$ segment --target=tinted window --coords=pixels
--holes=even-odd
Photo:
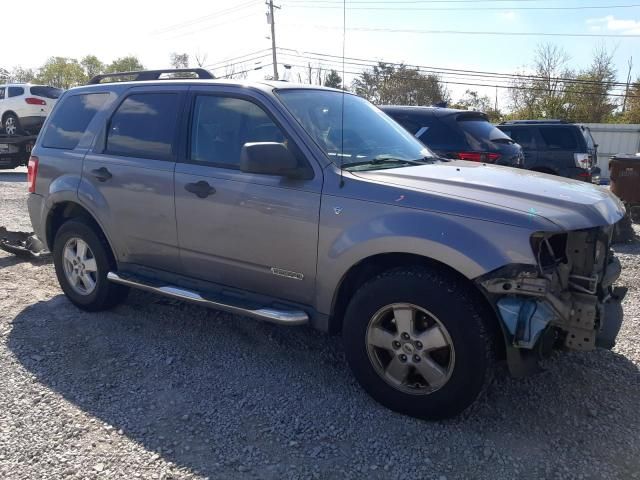
[[[210,96],[197,96],[195,102],[191,132],[191,161],[204,162],[227,168],[238,168],[240,160],[240,153],[244,144],[250,142],[275,142],[289,144],[281,130],[260,107],[251,102],[237,98]]]
[[[46,98],[55,99],[59,98],[63,92],[63,90],[58,88],[47,86],[31,86],[30,91],[31,95],[38,96]]]
[[[14,97],[19,96],[24,94],[24,88],[22,87],[8,87],[8,97]]]
[[[555,150],[577,150],[577,142],[573,131],[568,128],[546,127],[540,127],[539,129],[540,133],[546,144],[548,149]]]
[[[5,87],[0,87],[0,100],[1,100],[5,98]]]
[[[132,95],[126,98],[113,115],[110,122],[107,138],[106,151],[113,154],[162,160],[171,160],[173,156],[173,146],[175,138],[177,121],[179,98],[178,94],[170,93],[146,93]]]
[[[428,122],[423,122],[422,128],[423,132],[417,137],[431,149],[440,150],[467,148],[467,144],[462,133],[454,128],[435,118]]]
[[[458,118],[458,124],[464,132],[470,135],[474,138],[482,141],[509,140],[509,137],[485,119],[476,117],[466,118]]]
[[[532,128],[515,128],[511,130],[503,130],[505,134],[511,138],[523,148],[532,150],[536,148],[535,142],[534,131]]]
[[[44,147],[64,149],[72,149],[76,147],[88,125],[95,115],[98,110],[102,107],[108,98],[108,94],[104,93],[90,94],[70,96],[66,97],[55,111],[44,133],[43,139],[42,143]]]

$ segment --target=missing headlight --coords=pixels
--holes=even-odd
[[[533,251],[538,263],[539,267],[544,271],[555,268],[558,265],[567,262],[567,239],[568,235],[565,233],[553,234],[537,233],[531,236],[531,243]]]

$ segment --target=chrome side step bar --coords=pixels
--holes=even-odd
[[[170,285],[166,285],[154,284],[150,281],[146,282],[140,278],[108,271],[107,279],[112,282],[174,298],[209,307],[226,311],[235,314],[242,315],[277,324],[294,326],[308,323],[309,319],[307,313],[301,310],[283,310],[270,307],[263,307],[255,308],[238,306],[233,304],[222,297],[218,298],[203,296],[197,292]]]

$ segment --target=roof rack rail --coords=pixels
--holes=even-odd
[[[510,120],[501,122],[500,125],[507,125],[528,124],[565,124],[570,123],[565,120],[557,119],[541,119],[537,120]]]
[[[113,79],[125,77],[129,81],[147,81],[160,80],[160,78],[164,74],[189,73],[196,74],[198,79],[215,79],[214,75],[207,70],[200,68],[185,68],[181,69],[151,70],[107,73],[97,75],[91,78],[87,84],[91,85],[103,83],[113,83],[111,82],[103,82],[104,79]],[[182,77],[186,79],[191,77]],[[172,77],[175,78],[182,78],[180,77]]]

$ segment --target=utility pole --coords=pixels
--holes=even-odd
[[[275,25],[274,5],[272,0],[268,0],[267,4],[269,7],[268,17],[271,28],[272,55],[273,67],[273,74],[274,80],[279,80],[276,49]],[[275,7],[276,8],[280,7]]]
[[[631,57],[628,62],[629,69],[628,72],[626,88],[625,92],[624,101],[623,99],[622,113],[625,113],[626,109],[627,99],[628,98],[631,81],[632,68],[633,64],[632,57]]]

